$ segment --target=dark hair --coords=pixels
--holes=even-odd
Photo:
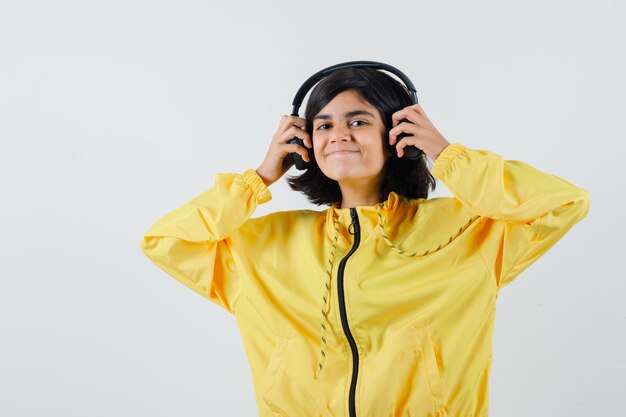
[[[384,143],[388,153],[391,157],[387,160],[384,177],[379,192],[380,202],[387,200],[389,193],[392,191],[407,198],[427,198],[429,191],[435,189],[436,181],[428,169],[426,155],[422,153],[417,160],[400,159],[396,157],[393,147],[389,143],[388,131],[392,128],[392,114],[397,111],[412,104],[408,91],[404,85],[387,74],[372,68],[358,68],[350,67],[334,71],[319,82],[312,90],[305,109],[306,129],[312,140],[313,119],[336,95],[347,90],[354,90],[364,99],[378,110],[385,127]],[[306,171],[300,175],[287,177],[287,182],[292,189],[303,193],[311,203],[318,205],[331,205],[342,200],[342,196],[338,182],[326,176],[319,168],[312,149],[308,149],[310,163]]]

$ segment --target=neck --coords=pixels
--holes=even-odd
[[[372,206],[379,203],[379,183],[361,184],[356,184],[352,183],[348,184],[340,182],[339,185],[341,190],[342,198],[340,208],[347,208],[361,206]]]

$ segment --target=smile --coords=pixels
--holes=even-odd
[[[335,151],[330,153],[325,156],[327,157],[331,156],[335,156],[348,155],[358,153],[357,151],[343,150],[339,150],[341,151]]]

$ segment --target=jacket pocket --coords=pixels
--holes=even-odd
[[[418,368],[420,364],[425,371],[433,403],[433,407],[435,412],[435,416],[445,416],[444,391],[440,365],[437,360],[437,356],[435,348],[429,329],[426,327],[412,327],[417,334],[417,339],[420,343],[415,345],[416,352],[415,352],[418,363]]]
[[[274,415],[284,417],[303,416],[322,417],[321,408],[311,393],[305,387],[305,383],[306,373],[298,373],[303,362],[302,351],[300,356],[294,351],[296,342],[293,336],[279,336],[266,370],[263,388],[263,399]],[[296,375],[295,379],[289,375]]]
[[[379,349],[366,354],[362,364],[362,373],[357,386],[358,395],[357,414],[368,415],[386,417],[447,417],[445,402],[446,395],[441,362],[437,358],[437,347],[428,328],[414,325],[409,326],[386,333],[384,342]]]

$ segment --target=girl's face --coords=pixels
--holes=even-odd
[[[382,180],[385,163],[388,157],[383,141],[385,136],[385,127],[377,109],[371,105],[354,90],[346,90],[334,97],[313,119],[312,141],[315,158],[322,172],[328,177],[342,183],[357,181],[361,183],[369,183],[378,186]]]

